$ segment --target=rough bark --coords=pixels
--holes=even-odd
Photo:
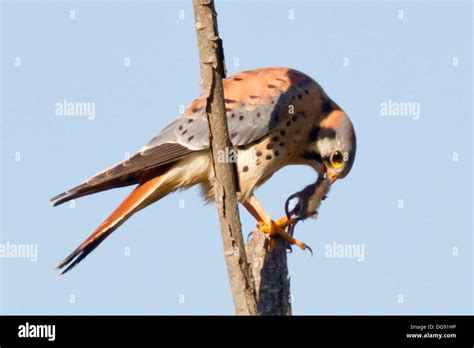
[[[225,74],[222,43],[218,35],[216,15],[214,4],[212,0],[193,0],[200,62],[201,78],[201,97],[204,103],[209,123],[210,148],[215,176],[213,182],[215,196],[224,248],[224,253],[227,266],[228,275],[232,291],[236,314],[241,315],[254,315],[258,314],[255,286],[250,266],[247,260],[242,233],[236,194],[237,186],[235,163],[219,161],[219,152],[231,148],[228,131],[224,100],[222,79],[225,78]]]
[[[292,315],[290,287],[290,281],[287,262],[287,244],[285,240],[279,236],[274,239],[275,245],[270,248],[270,241],[263,233],[255,232],[252,239],[246,246],[248,258],[252,268],[252,272],[255,278],[256,289],[257,293],[258,308],[260,315],[277,315],[279,316]]]

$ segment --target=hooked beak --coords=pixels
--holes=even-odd
[[[324,172],[326,175],[326,176],[332,185],[338,178],[338,175],[333,172],[324,164],[323,163]]]

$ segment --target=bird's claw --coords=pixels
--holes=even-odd
[[[314,255],[312,248],[308,245],[303,243],[301,244],[304,244],[304,249],[302,247],[302,250],[307,250],[311,253],[311,256],[315,256]],[[292,253],[293,251],[292,244],[288,244],[287,247],[288,253]]]
[[[296,223],[296,220],[295,220],[285,216],[275,221],[273,220],[272,219],[270,223],[266,223],[262,221],[257,222],[257,227],[259,231],[272,235],[276,234],[276,233],[280,234],[279,230],[283,230],[283,233],[285,228],[292,225]]]
[[[289,218],[285,216],[275,221],[271,220],[271,223],[265,223],[262,221],[257,223],[257,227],[259,231],[268,234],[270,237],[274,237],[275,235],[279,235],[287,241],[289,245],[296,245],[303,250],[309,249],[312,254],[312,249],[304,243],[300,241],[295,239],[288,233],[283,229],[289,226],[293,226],[297,221],[297,220]]]
[[[303,250],[309,250],[312,256],[313,254],[313,252],[311,247],[306,244],[295,239],[294,238],[295,243],[294,244],[301,248]]]

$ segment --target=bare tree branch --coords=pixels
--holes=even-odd
[[[236,192],[239,191],[236,164],[232,161],[222,161],[222,153],[231,154],[232,145],[229,138],[223,91],[222,79],[225,78],[224,57],[222,43],[218,34],[215,6],[213,0],[193,0],[201,71],[201,97],[204,103],[209,123],[210,145],[214,174],[213,184],[217,209],[218,211],[227,267],[236,313],[240,315],[292,315],[291,303],[290,282],[287,261],[287,244],[285,240],[277,236],[270,241],[263,233],[255,232],[252,241],[245,245],[243,241]],[[285,206],[286,213],[299,220],[317,216],[317,209],[329,190],[330,183],[322,178],[315,183],[289,197]],[[288,202],[297,197],[298,203],[292,211],[288,212]]]
[[[225,78],[222,43],[218,35],[217,23],[214,2],[210,0],[193,0],[200,61],[201,77],[201,93],[209,122],[210,148],[215,176],[213,182],[215,193],[215,199],[220,221],[221,232],[228,274],[232,291],[236,313],[240,315],[258,315],[255,286],[250,267],[246,257],[245,246],[242,236],[240,219],[236,194],[237,184],[235,163],[219,161],[219,152],[232,147],[229,139],[223,91],[222,79]]]
[[[252,239],[246,246],[248,258],[251,264],[252,272],[255,277],[258,305],[260,315],[278,315],[280,316],[292,314],[291,304],[290,283],[287,261],[287,245],[286,241],[278,236],[274,239],[275,245],[270,247],[270,241],[263,233],[255,232]]]

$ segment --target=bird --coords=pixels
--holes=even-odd
[[[314,169],[319,177],[325,177],[332,183],[343,178],[352,170],[356,152],[356,136],[352,122],[346,113],[330,98],[319,84],[309,76],[297,70],[285,67],[266,67],[237,73],[223,80],[225,109],[230,140],[236,152],[236,164],[239,190],[237,194],[238,202],[257,220],[257,229],[269,236],[281,235],[290,243],[305,249],[307,245],[295,239],[283,230],[295,222],[286,216],[273,220],[258,201],[254,193],[255,189],[267,181],[279,170],[288,165],[307,165]],[[209,146],[209,134],[206,110],[203,99],[199,97],[194,99],[187,109],[139,150],[127,159],[100,172],[74,187],[49,199],[55,206],[80,197],[111,189],[133,185],[137,185],[120,205],[106,218],[100,226],[62,261],[56,268],[63,274],[75,267],[113,232],[134,214],[176,190],[200,184],[204,201],[214,202],[212,161]]]

